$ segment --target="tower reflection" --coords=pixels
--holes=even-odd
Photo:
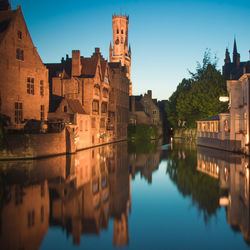
[[[82,234],[100,234],[101,230],[108,228],[109,219],[113,218],[113,245],[118,246],[129,245],[129,235],[128,218],[131,208],[130,177],[128,163],[127,143],[119,143],[82,151],[74,155],[62,156],[33,161],[1,162],[0,170],[1,198],[0,209],[1,214],[0,218],[0,245],[5,247],[5,249],[38,249],[47,232],[49,227],[61,227],[66,230],[67,234],[72,234],[73,244],[80,244]]]

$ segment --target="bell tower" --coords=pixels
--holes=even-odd
[[[113,38],[113,48],[111,44],[110,43],[109,54],[109,61],[112,62],[121,62],[121,66],[126,66],[126,70],[127,72],[126,74],[129,80],[131,79],[130,71],[131,67],[131,49],[130,44],[128,47],[128,41],[129,19],[129,15],[128,17],[125,13],[125,16],[121,15],[122,14],[116,15],[115,14],[112,16]],[[132,95],[132,84],[130,80],[130,85],[129,94]]]

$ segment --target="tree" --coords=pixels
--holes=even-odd
[[[186,127],[196,127],[196,121],[204,118],[218,114],[227,110],[227,104],[219,102],[219,97],[222,95],[227,95],[226,82],[224,78],[221,74],[216,68],[217,60],[211,61],[210,51],[206,51],[204,55],[203,64],[197,63],[197,67],[195,73],[190,72],[192,78],[188,79],[183,79],[181,83],[178,86],[176,90],[169,99],[169,103],[167,109],[169,120],[171,124],[174,128],[178,127],[178,120],[186,121]]]

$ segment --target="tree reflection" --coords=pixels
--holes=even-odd
[[[191,197],[193,206],[197,206],[200,214],[203,214],[204,221],[207,224],[211,216],[216,215],[216,212],[219,207],[219,198],[220,194],[219,183],[218,179],[216,179],[197,171],[197,156],[195,148],[191,145],[187,145],[175,144],[173,149],[169,155],[167,165],[167,172],[170,178],[176,185],[179,191],[184,197],[188,196]]]

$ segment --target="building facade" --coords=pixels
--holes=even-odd
[[[157,104],[157,99],[152,99],[152,92],[153,91],[149,90],[142,96],[130,96],[130,106],[129,123],[134,125],[138,124],[142,124],[155,125],[159,127],[162,126],[162,120],[161,122],[160,112],[159,108]]]
[[[47,115],[49,107],[49,96],[48,71],[41,60],[36,48],[33,43],[24,19],[20,6],[18,6],[17,10],[11,10],[6,3],[3,7],[1,3],[0,14],[0,76],[0,114],[10,118],[10,129],[19,129],[24,127],[26,121],[31,119],[40,120],[47,120]]]

